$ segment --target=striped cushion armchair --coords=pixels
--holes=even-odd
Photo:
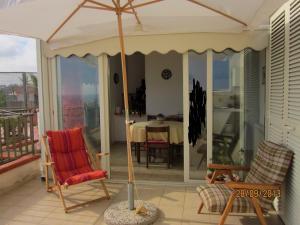
[[[214,184],[213,181],[209,184],[197,188],[197,189],[201,202],[198,212],[200,214],[203,207],[206,207],[209,212],[218,212],[222,214],[219,225],[224,225],[226,218],[230,212],[241,213],[256,212],[260,222],[263,225],[267,225],[262,213],[271,210],[273,201],[276,196],[280,196],[280,187],[284,180],[293,157],[293,152],[279,145],[264,140],[259,146],[254,160],[244,182],[230,182],[222,184]],[[241,169],[245,171],[245,168],[239,167],[213,164],[209,167],[221,172],[216,174],[223,172],[227,174],[232,174],[232,171]]]

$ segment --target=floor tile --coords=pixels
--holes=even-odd
[[[40,181],[34,181],[25,184],[24,190],[15,189],[5,195],[0,196],[0,225],[38,225],[105,225],[103,218],[105,210],[111,205],[123,201],[127,201],[127,185],[118,183],[107,183],[108,189],[111,195],[111,199],[98,201],[76,208],[66,214],[63,209],[62,204],[57,194],[46,192]],[[193,187],[156,185],[137,185],[137,194],[134,199],[141,199],[154,204],[158,207],[160,215],[154,225],[217,225],[220,219],[221,214],[208,213],[204,207],[201,214],[197,214],[197,212],[200,202],[197,194]],[[88,184],[90,185],[77,186],[64,191],[67,203],[72,204],[97,198],[103,195],[103,191],[98,189],[99,184]],[[226,225],[254,225],[259,224],[257,217],[253,214],[247,214],[243,215],[237,214],[231,214],[226,221]],[[271,213],[266,218],[268,224],[277,225],[283,225],[281,221],[275,213]]]

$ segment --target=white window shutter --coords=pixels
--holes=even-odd
[[[283,10],[272,17],[271,24],[270,47],[270,68],[269,91],[269,116],[268,139],[271,141],[277,143],[283,143],[283,130],[282,128],[283,124],[284,104],[283,106],[284,98],[284,75],[285,67],[284,69],[285,55],[285,11]]]
[[[290,3],[289,38],[289,62],[288,67],[289,65],[288,82],[288,118],[291,123],[296,123],[300,124],[300,1],[298,0]]]
[[[300,192],[300,102],[300,0],[290,0],[277,11],[271,18],[270,58],[270,72],[268,97],[269,101],[269,124],[267,125],[268,133],[268,139],[274,142],[285,145],[295,153],[292,165],[286,178],[285,185],[282,191],[282,196],[278,207],[279,213],[286,225],[290,225],[299,224]]]
[[[285,142],[288,148],[295,152],[294,156],[293,163],[285,183],[286,183],[282,197],[282,206],[280,213],[284,221],[287,225],[298,224],[299,222],[300,194],[300,0],[289,1],[288,8],[288,18],[289,20],[286,28],[288,32],[288,69],[286,78],[287,82],[286,86],[287,97],[285,127]]]

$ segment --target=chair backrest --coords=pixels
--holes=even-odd
[[[146,143],[148,143],[150,141],[163,141],[167,143],[170,143],[170,130],[169,126],[162,126],[156,127],[146,126]],[[154,140],[149,138],[149,134],[151,133],[162,133],[163,135],[161,139],[159,140]],[[166,137],[166,140],[161,140],[164,139],[165,139]]]
[[[183,117],[175,115],[176,116],[168,116],[164,119],[167,121],[170,121],[183,122]]]
[[[255,157],[252,163],[250,170],[245,179],[245,182],[252,183],[275,184],[280,185],[282,184],[287,173],[289,167],[292,161],[293,152],[289,150],[284,147],[268,141],[264,141],[259,144],[257,152]],[[274,197],[268,199],[264,198],[260,198],[260,202],[262,207],[266,209],[272,208],[271,207]]]
[[[47,131],[48,140],[51,159],[54,163],[54,168],[58,181],[62,184],[65,180],[71,176],[76,175],[79,171],[83,171],[87,172],[92,170],[87,151],[86,147],[82,133],[82,128],[75,128],[59,131]]]
[[[259,144],[257,153],[253,161],[249,172],[244,182],[256,183],[277,184],[282,184],[287,173],[289,167],[291,163],[293,155],[293,152],[289,150],[282,146],[267,141],[263,141],[263,142]]]

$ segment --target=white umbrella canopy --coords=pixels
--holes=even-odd
[[[248,29],[252,30],[265,29],[268,24],[269,17],[285,0],[189,0],[134,0],[130,5],[127,0],[120,0],[120,6],[126,5],[127,11],[122,14],[123,27],[125,36],[136,35],[207,32],[216,32],[237,33]],[[6,33],[15,34],[37,38],[47,41],[53,33],[70,15],[84,0],[0,0],[0,33]],[[107,9],[108,7],[115,8],[112,0],[85,1],[84,7],[96,7],[94,8],[80,8],[56,34],[51,39],[49,43],[51,48],[59,48],[93,41],[118,36],[118,32],[115,12]],[[133,13],[131,6],[133,6],[137,15],[138,21]],[[137,26],[139,20],[142,24]],[[216,11],[209,9],[210,7]]]

